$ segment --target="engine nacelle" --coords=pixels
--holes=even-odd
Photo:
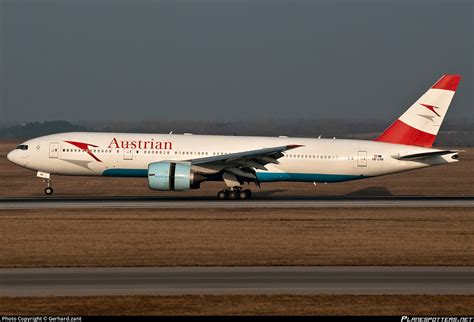
[[[160,162],[150,163],[148,167],[148,176],[149,188],[153,190],[167,191],[172,190],[179,191],[199,188],[199,181],[195,180],[196,177],[191,168],[191,162],[175,162],[164,161]]]

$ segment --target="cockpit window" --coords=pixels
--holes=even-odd
[[[19,145],[15,148],[17,149],[24,150],[28,150],[28,145]]]

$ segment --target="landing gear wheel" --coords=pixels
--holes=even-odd
[[[250,199],[252,195],[252,194],[251,190],[248,189],[244,190],[247,192],[247,199]]]
[[[239,189],[229,190],[225,189],[227,190],[222,190],[217,193],[217,198],[220,200],[229,200],[227,199],[234,200],[243,200],[250,199],[252,192],[248,189],[243,190]]]
[[[242,189],[239,193],[239,199],[241,200],[250,199],[251,195],[251,191],[247,189],[243,190]]]
[[[235,200],[237,197],[237,192],[235,191],[229,191],[228,194],[228,198],[231,200]]]
[[[50,195],[53,194],[53,188],[49,187],[46,187],[44,191],[46,195]]]

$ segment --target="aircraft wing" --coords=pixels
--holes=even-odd
[[[219,171],[224,170],[232,173],[238,176],[254,179],[256,178],[255,173],[255,169],[267,170],[268,169],[264,166],[269,163],[275,164],[279,164],[278,159],[284,156],[283,152],[303,146],[301,145],[285,145],[276,147],[245,151],[208,157],[189,160],[194,167],[205,168],[211,169],[215,171]]]

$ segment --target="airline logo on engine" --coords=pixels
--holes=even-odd
[[[108,148],[123,149],[144,149],[165,150],[173,150],[172,142],[168,141],[140,140],[119,140],[114,137],[108,146]]]

